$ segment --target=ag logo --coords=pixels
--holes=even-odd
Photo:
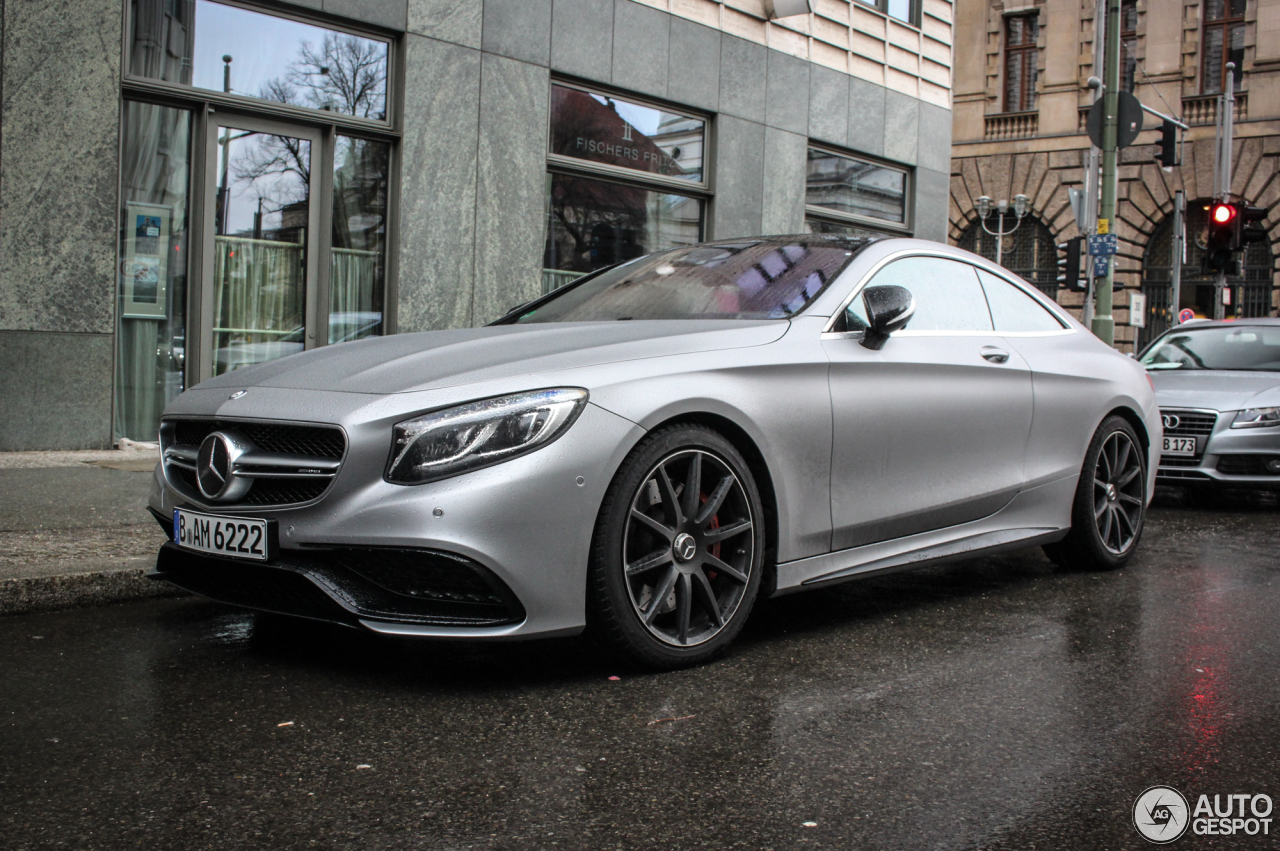
[[[1176,790],[1167,786],[1153,786],[1141,793],[1135,801],[1133,811],[1133,823],[1138,832],[1148,841],[1158,844],[1169,844],[1181,837],[1187,829],[1190,815],[1186,799]]]
[[[1180,419],[1178,416],[1166,414],[1162,418],[1164,428],[1169,429],[1175,429],[1179,427],[1180,423]]]

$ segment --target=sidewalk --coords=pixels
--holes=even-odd
[[[0,616],[181,593],[145,577],[165,536],[145,507],[158,451],[133,448],[127,450],[0,453]]]

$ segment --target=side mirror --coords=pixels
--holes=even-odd
[[[904,287],[893,285],[868,287],[862,294],[868,325],[861,342],[866,347],[873,350],[881,349],[891,333],[906,327],[915,312],[915,300],[911,292]]]

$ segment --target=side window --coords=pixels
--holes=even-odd
[[[978,274],[987,297],[996,332],[1037,332],[1060,331],[1064,327],[1060,321],[1031,297],[1008,282],[979,268]]]
[[[935,257],[908,257],[889,264],[874,276],[867,286],[898,285],[911,291],[916,301],[915,315],[906,327],[911,331],[993,331],[992,321],[982,289],[970,265]],[[858,315],[847,316],[849,330],[856,330]],[[863,312],[860,298],[852,305],[859,315]],[[860,315],[864,325],[866,316]]]

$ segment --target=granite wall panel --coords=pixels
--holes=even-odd
[[[952,111],[930,104],[920,102],[918,122],[918,147],[917,160],[920,167],[940,172],[949,172],[952,125]]]
[[[804,231],[805,190],[808,138],[767,126],[765,133],[765,143],[761,232],[767,234],[789,234]]]
[[[399,31],[405,31],[407,22],[407,0],[324,0],[323,7],[326,12],[359,21]]]
[[[765,119],[766,79],[765,70],[767,63],[768,49],[761,45],[727,34],[722,36],[720,57],[719,112],[762,124]]]
[[[672,16],[668,79],[668,97],[673,101],[713,112],[719,111],[720,66],[721,62],[721,34],[718,30]]]
[[[49,333],[0,330],[0,447],[0,451],[109,448],[112,444],[111,416],[113,336],[108,334]]]
[[[950,178],[949,174],[918,167],[915,172],[914,201],[915,224],[914,235],[918,238],[947,243]]]
[[[796,133],[807,133],[809,122],[809,102],[810,68],[808,61],[774,50],[769,50],[767,64],[766,121],[770,126]]]
[[[474,284],[474,252],[477,173],[476,141],[479,121],[481,54],[475,50],[408,34],[405,39],[407,74],[416,84],[406,88],[402,169],[398,327],[401,332],[467,326],[472,323],[471,306]]]
[[[112,333],[114,324],[118,165],[121,6],[119,0],[51,0],[38,3],[5,3],[3,14],[3,99],[0,114],[0,329]]]
[[[671,15],[629,0],[615,0],[612,79],[627,89],[640,93],[665,98],[668,92],[668,67],[670,52]]]
[[[885,93],[886,100],[884,125],[884,157],[905,164],[914,165],[917,160],[919,125],[919,110],[920,102],[916,99],[887,89]]]
[[[552,16],[551,67],[555,71],[606,83],[612,80],[614,29],[614,3],[597,0],[554,0]]]
[[[711,232],[707,238],[721,239],[760,234],[762,226],[763,178],[765,167],[765,125],[721,114],[716,121],[715,198]]]
[[[810,68],[809,115],[808,135],[815,140],[842,147],[848,145],[849,121],[849,75],[835,70],[816,65]]]
[[[482,47],[484,51],[544,66],[548,66],[550,58],[552,0],[483,0],[483,16]]]
[[[546,158],[546,135],[541,132],[529,132],[529,128],[546,128],[549,117],[549,70],[489,54],[482,58],[475,254],[476,279],[471,317],[472,325],[481,325],[503,314],[514,305],[540,295],[544,241]]]
[[[855,78],[849,78],[849,123],[847,144],[850,149],[877,156],[884,155],[884,134],[886,99],[886,91],[884,87]]]
[[[409,0],[407,11],[407,27],[409,31],[440,40],[477,49],[481,47],[483,5],[472,0]]]

